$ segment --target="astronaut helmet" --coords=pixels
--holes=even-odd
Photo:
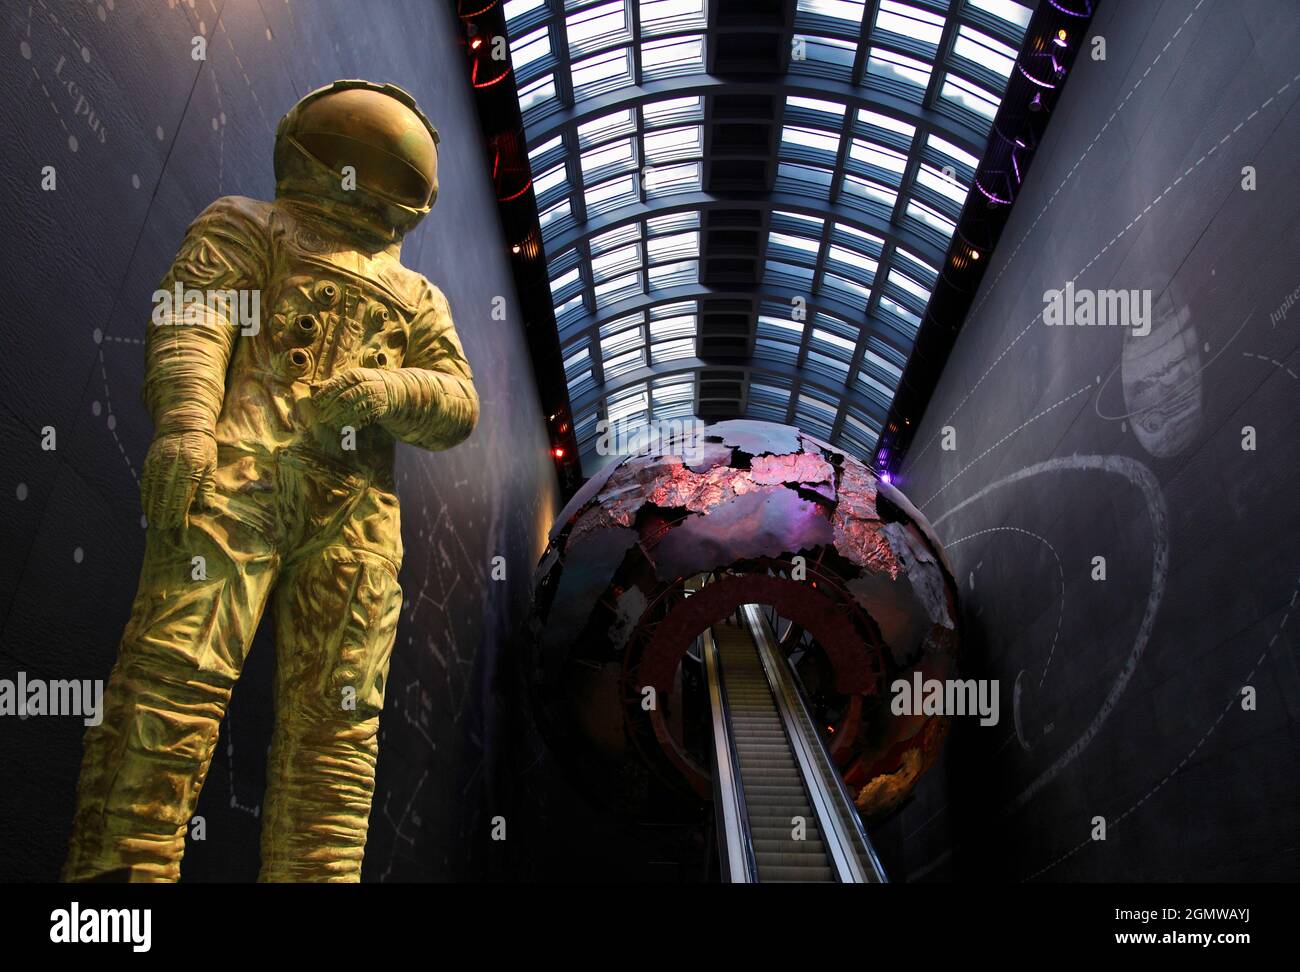
[[[340,80],[307,94],[284,117],[277,128],[274,155],[276,195],[316,206],[384,241],[399,240],[430,211],[438,192],[437,163],[438,132],[417,106],[413,97],[398,86],[358,80]]]

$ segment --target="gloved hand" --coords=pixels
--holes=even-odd
[[[206,506],[213,492],[213,475],[217,462],[217,442],[212,434],[200,431],[182,431],[156,435],[145,459],[141,480],[141,495],[145,515],[150,526],[175,527],[183,525],[192,506],[199,508]]]
[[[390,411],[391,402],[384,369],[358,368],[334,376],[314,392],[312,399],[322,422],[337,429],[349,424],[358,429],[377,421]]]

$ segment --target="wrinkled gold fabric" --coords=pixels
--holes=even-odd
[[[277,650],[275,718],[262,829],[261,881],[359,879],[373,790],[379,719],[402,595],[397,579],[403,553],[392,469],[395,439],[429,449],[445,449],[467,438],[478,420],[478,399],[446,299],[423,277],[399,264],[399,243],[381,241],[349,219],[349,207],[301,185],[270,203],[239,197],[220,198],[195,221],[160,289],[259,291],[262,315],[256,332],[210,306],[186,319],[182,308],[148,329],[144,399],[157,424],[140,483],[149,528],[139,587],[107,688],[103,723],[88,730],[65,880],[177,881],[187,830],[214,751],[222,718],[264,608],[273,607]]]

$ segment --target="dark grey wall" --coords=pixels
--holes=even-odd
[[[1300,813],[1300,680],[1297,675],[1300,496],[1300,305],[1282,312],[1300,286],[1300,75],[1296,75],[1300,25],[1294,0],[1105,0],[1092,26],[1108,45],[1104,63],[1082,53],[900,476],[900,485],[933,521],[951,556],[965,600],[968,672],[1001,680],[1002,723],[990,729],[959,719],[941,764],[924,779],[908,809],[879,830],[880,847],[898,877],[911,879],[1164,880],[1300,878],[1296,831]],[[1048,328],[1040,319],[1043,293],[1072,279],[1079,288],[1150,288],[1155,302],[1152,333],[1142,339],[1117,328]],[[944,425],[955,429],[956,449],[945,452],[936,437]],[[1106,842],[1090,840],[1095,815],[1109,823]],[[1241,692],[1248,684],[1257,692],[1257,709],[1244,712]],[[1091,580],[1092,557],[1106,557],[1106,580]],[[1242,450],[1244,425],[1256,429],[1258,449]],[[1258,189],[1241,187],[1245,165],[1256,167]]]
[[[556,506],[555,479],[520,322],[490,320],[490,300],[500,294],[516,306],[451,5],[438,0],[191,2],[51,2],[5,5],[0,33],[0,117],[8,146],[0,180],[3,191],[3,352],[0,356],[0,551],[0,677],[103,678],[110,668],[134,590],[143,542],[137,478],[153,429],[138,399],[149,296],[171,260],[187,225],[211,200],[226,193],[271,198],[273,126],[300,95],[342,76],[396,82],[413,93],[441,131],[441,194],[434,211],[407,241],[403,260],[445,290],[483,397],[482,424],[467,444],[437,456],[404,449],[398,461],[407,562],[401,578],[406,597],[383,721],[378,785],[365,870],[367,879],[440,878],[491,872],[490,846],[482,842],[500,747],[495,667],[527,602],[531,572]],[[81,725],[77,719],[0,717],[0,878],[55,878],[63,857],[80,753]],[[192,844],[183,869],[187,879],[247,879],[256,875],[258,825],[271,714],[272,646],[264,629],[237,690],[200,807],[208,826],[207,843]],[[192,37],[208,37],[207,62],[191,60]],[[57,450],[40,450],[40,430],[48,425],[57,431]],[[41,167],[56,167],[57,190],[40,191]],[[490,581],[490,560],[507,557],[506,581]]]

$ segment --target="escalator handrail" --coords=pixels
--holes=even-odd
[[[846,883],[885,883],[885,875],[840,775],[817,734],[800,692],[793,682],[791,671],[776,648],[773,636],[758,604],[747,604],[742,607],[742,615],[757,647],[794,751],[808,785],[810,800],[822,826],[829,855],[840,880]],[[821,787],[813,787],[814,781],[821,781]]]
[[[739,760],[731,730],[731,717],[725,689],[724,676],[711,630],[706,628],[702,636],[702,643],[713,728],[713,757],[715,805],[722,808],[723,839],[719,842],[724,875],[732,883],[755,883],[757,879],[757,866],[750,830],[748,813],[739,768]]]

